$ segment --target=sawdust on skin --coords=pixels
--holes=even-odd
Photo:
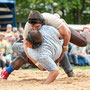
[[[60,69],[60,73],[59,75],[55,81],[48,85],[41,84],[45,81],[45,80],[47,77],[49,73],[48,71],[41,71],[37,70],[39,71],[25,70],[19,70],[15,71],[9,76],[8,80],[0,80],[0,90],[90,90],[90,70],[84,70],[78,69],[74,69],[74,71],[76,75],[75,77],[67,77],[67,76],[62,69],[61,71]]]

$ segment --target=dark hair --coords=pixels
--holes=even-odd
[[[23,35],[19,35],[20,40],[23,40]]]
[[[28,23],[33,24],[44,24],[44,20],[42,15],[41,15],[39,11],[33,11],[29,14],[28,19]]]
[[[26,40],[30,42],[31,43],[33,48],[38,48],[41,44],[43,40],[43,38],[40,32],[35,30],[31,30],[33,31],[28,32],[28,34],[26,38]]]

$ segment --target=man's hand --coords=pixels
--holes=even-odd
[[[64,55],[64,51],[62,51],[61,56],[55,61],[56,65],[59,61],[60,62]]]
[[[49,75],[46,80],[43,84],[48,84],[54,81],[58,75],[59,73],[58,67],[57,69],[50,72]]]
[[[68,50],[68,46],[62,46],[62,47],[63,50],[61,51],[66,52]]]
[[[60,57],[55,61],[56,64],[61,61],[62,57],[63,59],[64,54],[67,50],[67,46],[62,46],[62,53]]]

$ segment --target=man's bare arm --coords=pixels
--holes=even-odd
[[[65,23],[63,23],[58,30],[59,30],[60,33],[62,37],[63,36],[64,43],[63,44],[63,48],[66,52],[67,51],[67,47],[70,40],[71,34],[70,30],[69,29]]]
[[[66,22],[65,21],[64,19],[61,19],[52,14],[48,13],[44,13],[42,14],[44,19],[45,19],[46,24],[50,25],[58,29],[60,33],[63,37],[64,41],[64,44],[62,45],[67,46],[70,39],[71,34]],[[66,49],[67,49],[67,48],[66,47]],[[65,49],[64,48],[64,50],[65,50]]]
[[[23,38],[26,39],[26,37],[29,31],[31,31],[30,24],[27,22],[26,22],[23,35]]]
[[[55,70],[50,72],[49,75],[46,80],[43,84],[48,84],[54,81],[58,75],[59,74],[59,70],[57,69]]]

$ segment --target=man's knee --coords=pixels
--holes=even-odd
[[[14,70],[18,70],[20,68],[25,64],[28,63],[28,60],[21,57],[17,57],[11,64],[11,66],[12,66]]]
[[[78,46],[83,47],[87,45],[87,41],[85,37],[83,37],[83,35],[71,28],[69,28],[71,32],[71,35],[70,42]]]
[[[25,53],[24,48],[22,43],[14,43],[12,47],[12,49],[17,55],[22,57],[25,58],[27,57]]]

